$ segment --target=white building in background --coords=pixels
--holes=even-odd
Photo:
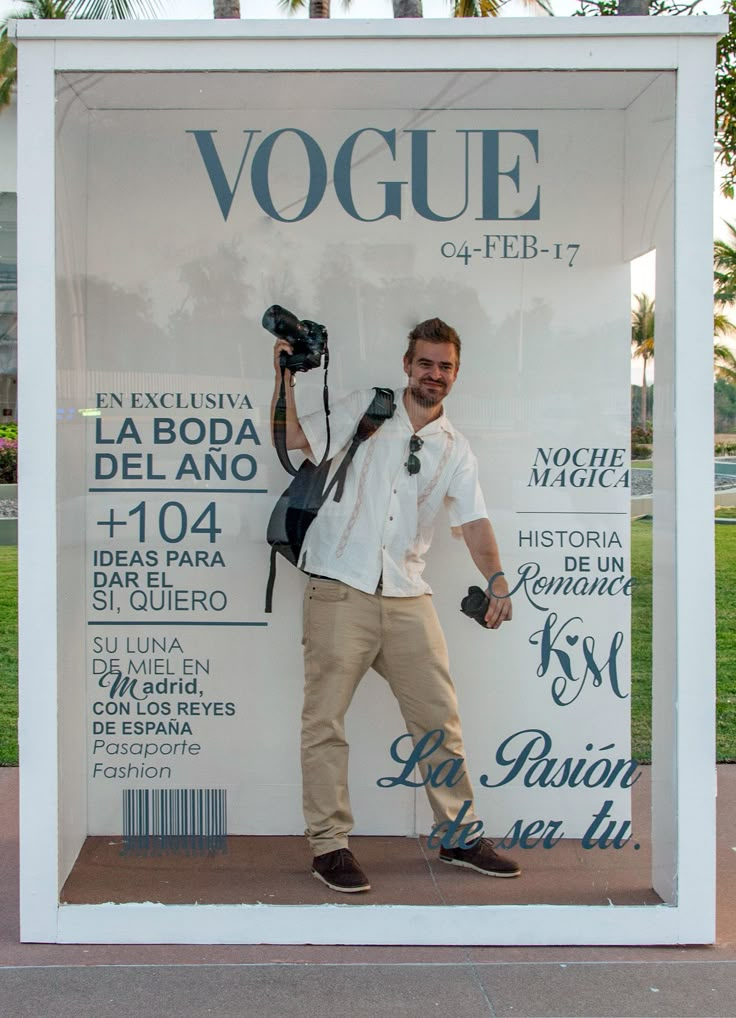
[[[17,410],[17,259],[16,255],[17,213],[16,133],[17,115],[16,102],[14,98],[11,105],[0,113],[0,418],[15,418]]]

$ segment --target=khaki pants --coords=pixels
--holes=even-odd
[[[446,643],[430,597],[384,597],[380,594],[367,594],[338,581],[310,577],[305,591],[304,608],[305,697],[302,718],[303,805],[309,841],[315,856],[346,847],[353,822],[347,783],[349,749],[345,739],[344,718],[361,678],[371,666],[388,681],[415,744],[425,733],[438,729],[444,733],[444,741],[426,762],[434,769],[444,761],[465,758],[454,686],[449,673]],[[465,801],[474,798],[465,766],[455,787],[425,787],[436,822],[455,820]],[[478,820],[471,806],[463,819],[463,826]],[[423,779],[426,775],[425,765],[420,764]]]

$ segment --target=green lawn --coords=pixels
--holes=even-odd
[[[718,671],[716,717],[717,758],[722,761],[736,761],[736,524],[717,525],[715,529],[717,573],[717,617],[716,638]],[[736,510],[719,510],[718,515],[726,517],[736,516]]]
[[[716,756],[719,761],[736,761],[736,525],[720,525],[715,527],[716,571],[716,603],[717,623],[716,642],[717,664],[717,704]],[[652,610],[651,545],[652,521],[640,520],[632,522],[631,541],[632,575],[637,579],[632,606],[632,757],[647,762],[651,757],[651,626]],[[735,517],[736,510],[718,510],[718,516]]]
[[[652,521],[632,521],[631,532],[631,574],[636,580],[632,600],[631,642],[632,688],[631,722],[632,758],[641,761],[649,761],[651,757],[651,659],[652,592],[651,553]]]
[[[652,600],[651,567],[651,521],[639,520],[632,523],[631,553],[632,563],[631,573],[637,580],[632,603],[632,756],[646,762],[650,759],[651,733],[651,622]],[[717,573],[717,651],[718,673],[717,708],[717,758],[721,761],[736,761],[736,525],[715,526]],[[15,547],[0,547],[0,765],[17,763],[16,719],[17,715],[17,553]],[[719,511],[719,515],[735,517],[734,509]]]
[[[17,694],[17,553],[16,547],[0,546],[0,765],[17,763],[17,745],[16,726],[18,705]]]

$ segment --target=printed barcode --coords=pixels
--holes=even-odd
[[[127,789],[123,790],[123,852],[153,854],[183,852],[188,854],[199,853],[224,852],[226,848],[227,822],[227,793],[225,789]]]

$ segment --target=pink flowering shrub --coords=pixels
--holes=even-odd
[[[0,483],[17,483],[18,442],[14,439],[6,438],[0,438]]]

